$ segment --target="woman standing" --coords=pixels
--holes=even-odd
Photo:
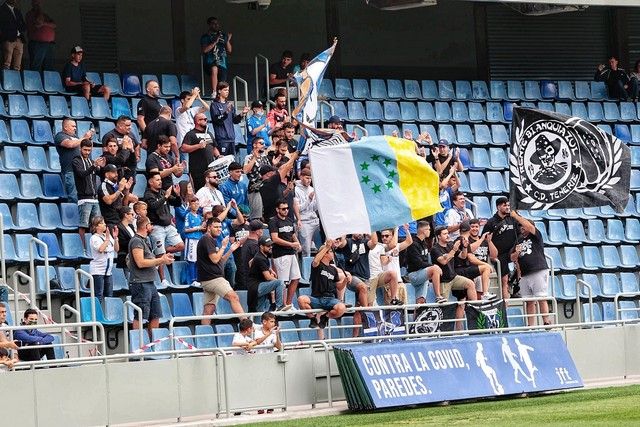
[[[92,221],[91,226],[91,230],[93,234],[90,241],[92,259],[90,262],[90,273],[93,277],[95,295],[102,304],[105,296],[111,297],[113,293],[112,271],[115,254],[118,250],[119,246],[118,241],[118,229],[114,228],[113,232],[110,232],[102,216],[96,216]]]

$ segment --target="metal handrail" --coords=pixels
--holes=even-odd
[[[36,245],[43,247],[44,259],[44,268],[47,309],[52,314],[50,281],[49,270],[49,256],[48,245],[41,240],[35,237],[31,237],[29,241],[29,257],[30,273],[31,277],[35,279],[35,257],[34,250]]]
[[[619,314],[623,311],[634,311],[638,312],[638,309],[625,309],[619,308],[619,299],[622,298],[630,298],[628,297],[637,298],[640,294],[640,293],[634,292],[636,293],[622,292],[621,293],[617,293],[614,297],[614,304],[616,308],[616,320],[621,320],[621,314]]]
[[[556,297],[555,292],[555,285],[554,287],[555,279],[555,275],[553,259],[552,257],[545,253],[544,254],[545,258],[547,259],[549,263],[550,273],[550,282],[551,294],[554,298]]]
[[[477,210],[478,208],[476,203],[466,198],[465,201],[465,203],[469,203],[470,204],[472,208],[472,212],[474,216],[474,218],[478,218]]]
[[[143,322],[142,309],[131,301],[125,301],[123,305],[123,318],[124,340],[124,348],[125,354],[129,353],[129,333],[128,311],[127,307],[131,306],[130,307],[137,312],[139,321],[138,323],[139,337],[139,341],[141,344],[144,343],[143,335],[144,331],[143,326]]]
[[[0,275],[1,273],[0,283],[7,283],[6,268],[6,255],[4,243],[4,219],[2,215],[0,215]]]
[[[242,84],[244,88],[244,103],[246,106],[250,105],[249,103],[248,88],[248,82],[242,78],[238,76],[234,76],[232,83],[233,84],[234,100],[234,104],[237,108],[238,105],[237,100],[238,102],[237,82],[243,83]]]
[[[581,308],[580,297],[581,299],[580,290],[581,292],[580,286],[584,286],[588,291],[589,310],[590,314],[590,319],[592,323],[594,320],[593,304],[592,287],[588,283],[581,279],[576,279],[576,294],[578,313],[578,319],[581,320]]]
[[[95,301],[95,294],[94,281],[93,276],[89,273],[81,269],[76,269],[74,277],[75,277],[76,303],[76,307],[80,308],[80,277],[83,276],[88,279],[88,286],[90,294],[91,314],[91,322],[97,322],[96,308]],[[95,340],[96,332],[95,327],[92,330],[93,335],[92,336]]]
[[[267,95],[266,98],[269,99],[269,59],[265,56],[261,54],[257,54],[254,58],[255,70],[255,75],[256,99],[260,99],[259,84],[259,60],[263,60],[265,65],[265,79]],[[269,106],[267,103],[266,108],[266,113],[270,112],[269,111]]]
[[[325,121],[324,118],[324,114],[323,110],[322,105],[326,105],[331,113],[332,116],[335,115],[335,107],[330,103],[324,100],[319,100],[318,103],[320,114],[320,128],[324,128]]]
[[[354,130],[356,129],[360,129],[362,132],[363,133],[363,137],[367,137],[368,135],[368,130],[364,127],[360,125],[356,124],[354,125],[353,126]]]
[[[82,337],[82,323],[81,314],[79,310],[67,304],[63,304],[59,309],[61,322],[64,328],[65,322],[65,312],[68,311],[76,315],[76,323],[78,323],[77,331],[76,331],[78,338]],[[66,328],[62,330],[61,339],[61,343],[64,344],[66,343],[66,335],[64,332]],[[92,339],[94,340],[96,339],[95,334]]]
[[[18,278],[26,280],[29,286],[29,297],[30,299],[29,304],[30,308],[36,309],[36,304],[35,300],[36,296],[34,279],[30,276],[20,271],[16,270],[13,274],[14,291],[15,295],[19,293],[18,288],[19,283]],[[18,306],[19,298],[15,298],[14,303],[16,311],[16,316],[18,315],[19,305]]]

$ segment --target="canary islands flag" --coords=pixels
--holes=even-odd
[[[434,214],[442,210],[438,197],[439,189],[439,181],[437,173],[429,166],[425,159],[415,154],[415,143],[409,140],[387,136],[366,137],[350,144],[317,147],[309,151],[313,180],[320,216],[325,232],[329,238],[335,238],[342,235],[356,233],[367,233],[393,227]]]

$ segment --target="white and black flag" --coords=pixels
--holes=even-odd
[[[514,107],[511,135],[510,164],[510,203],[517,209],[538,209],[591,207],[609,205],[619,212],[624,210],[629,199],[630,177],[630,150],[622,141],[583,119],[531,108]]]

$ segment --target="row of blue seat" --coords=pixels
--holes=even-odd
[[[67,196],[60,175],[44,173],[41,177],[35,174],[24,173],[19,176],[20,182],[18,184],[18,177],[14,174],[0,174],[0,202],[5,202],[11,204],[23,201],[64,201]]]
[[[562,248],[548,246],[544,248],[545,254],[551,258],[553,263],[553,267],[555,271],[571,272],[582,271],[606,271],[637,270],[640,265],[640,259],[636,247],[629,245],[622,245],[618,247],[611,245],[604,245],[600,246],[584,246],[578,247],[570,246],[566,246]]]
[[[419,80],[375,79],[368,80],[362,79],[351,79],[337,78],[335,83],[328,79],[323,80],[319,91],[320,95],[330,99],[351,100],[476,100],[480,101],[493,100],[528,100],[532,101],[561,99],[568,100],[604,100],[608,98],[606,87],[603,82],[572,81],[490,81],[488,85],[485,81],[447,81]]]
[[[554,276],[553,288],[556,298],[561,301],[575,301],[578,299],[587,299],[589,296],[589,290],[584,286],[578,285],[577,281],[581,280],[588,284],[591,290],[591,297],[596,300],[611,300],[615,298],[617,294],[624,293],[628,295],[635,295],[635,301],[640,297],[640,290],[636,273],[630,272],[621,272],[617,273],[602,273],[598,274],[588,273],[584,273],[579,275],[573,274],[562,274]]]
[[[554,246],[577,245],[589,244],[593,245],[626,243],[627,244],[636,244],[640,243],[640,221],[636,218],[626,218],[624,222],[619,219],[607,219],[605,223],[599,219],[591,219],[587,221],[586,232],[583,221],[577,220],[568,220],[566,223],[560,220],[553,220],[548,222],[548,224],[538,221],[535,222],[536,227],[540,232],[546,245]]]
[[[156,74],[143,74],[141,78],[134,74],[125,73],[121,76],[115,73],[105,73],[101,74],[94,72],[87,72],[87,79],[96,84],[104,84],[110,87],[113,95],[138,96],[144,94],[144,88],[149,80],[156,80],[161,86],[161,96],[171,98],[179,96],[180,92],[184,90],[189,90],[199,85],[194,78],[186,75],[178,76],[170,74],[162,74],[159,79]],[[21,73],[13,70],[2,70],[2,84],[0,88],[0,92],[9,93],[21,93],[72,94],[63,87],[61,76],[57,71],[44,71],[42,75],[38,71],[26,70]]]
[[[54,147],[30,146],[23,148],[19,146],[0,145],[0,157],[2,160],[0,163],[0,172],[19,172],[42,173],[56,173],[61,171],[58,153]]]

